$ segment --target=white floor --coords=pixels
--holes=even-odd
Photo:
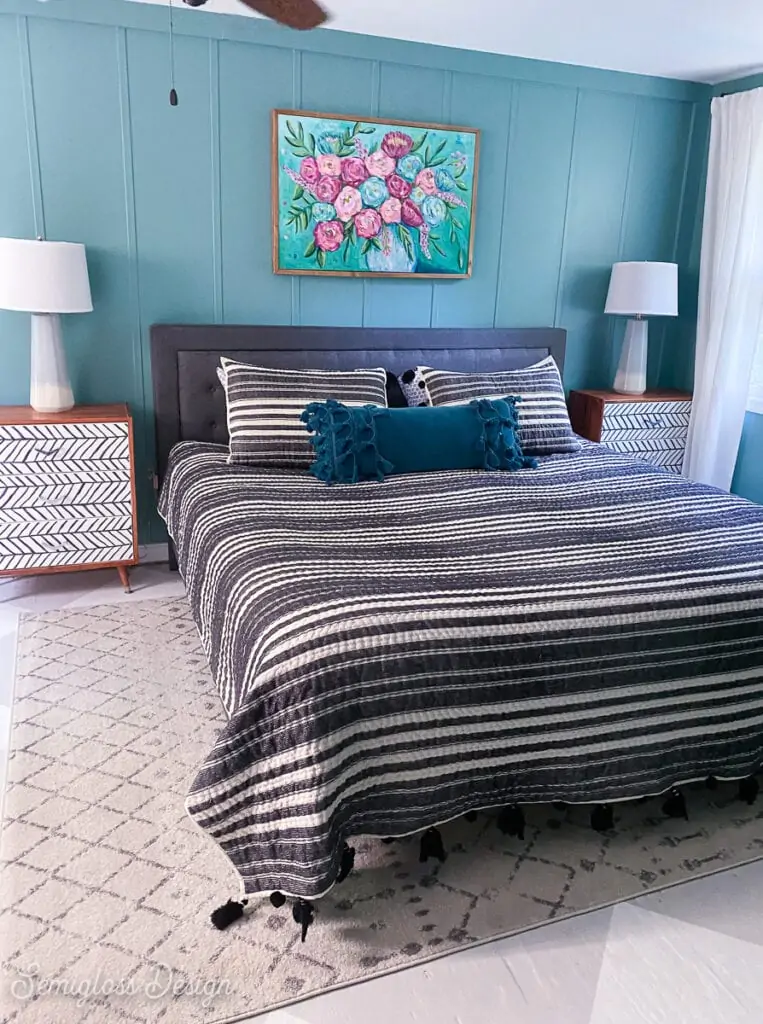
[[[466,950],[437,961],[327,995],[257,1019],[257,1024],[511,1024],[761,1024],[763,1020],[763,862],[703,879],[566,922],[558,922],[517,937]],[[122,593],[116,572],[73,573],[0,582],[0,793],[3,786],[12,693],[18,615],[58,608],[177,596],[184,591],[179,579],[164,566],[148,565],[133,572],[133,595]],[[763,807],[761,811],[761,850],[763,855]]]

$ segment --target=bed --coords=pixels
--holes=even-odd
[[[385,366],[396,371],[420,364],[467,371],[529,366],[550,353],[563,368],[565,332],[554,329],[449,331],[244,327],[161,326],[151,329],[158,464],[163,483],[160,504],[228,721],[188,795],[188,814],[221,846],[240,873],[244,894],[283,894],[307,901],[326,895],[344,871],[348,839],[361,833],[389,837],[423,831],[469,811],[555,801],[601,804],[655,794],[707,776],[743,780],[759,770],[763,754],[763,508],[586,442],[579,453],[542,458],[537,469],[508,473],[450,472],[392,477],[384,482],[329,488],[307,474],[227,465],[224,395],[214,372],[221,355],[265,366],[331,368]]]

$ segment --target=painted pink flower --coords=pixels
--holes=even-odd
[[[390,195],[401,200],[407,198],[410,194],[412,187],[410,183],[397,174],[393,173],[386,180],[386,182]]]
[[[390,175],[395,169],[395,161],[382,150],[378,150],[368,155],[365,160],[365,164],[370,176],[385,178]]]
[[[341,173],[341,159],[337,156],[333,154],[320,154],[317,158],[317,167],[321,175],[329,175],[339,177]]]
[[[306,157],[301,161],[300,168],[300,174],[303,179],[310,184],[314,184],[318,181],[320,174],[317,161],[314,157]]]
[[[430,168],[425,168],[416,175],[415,184],[421,188],[427,195],[433,195],[437,190],[434,170]]]
[[[337,220],[333,220],[316,224],[314,231],[314,239],[316,247],[325,252],[333,252],[339,249],[344,237],[344,231],[341,223]]]
[[[381,206],[379,211],[384,222],[388,224],[397,223],[401,222],[402,212],[402,204],[400,199],[393,197],[386,200]]]
[[[345,186],[339,193],[335,201],[335,206],[337,211],[337,215],[341,221],[346,222],[356,215],[362,208],[362,200],[360,192],[356,188],[349,186]]]
[[[315,196],[321,201],[327,203],[333,203],[336,199],[342,187],[339,179],[333,176],[323,175],[319,179],[314,188]]]
[[[378,212],[374,209],[369,208],[361,211],[356,217],[354,223],[356,232],[359,237],[368,239],[373,238],[378,234],[382,226],[382,219]]]
[[[347,157],[342,159],[341,164],[341,176],[343,181],[348,185],[357,186],[367,179],[369,175],[365,165],[364,160],[358,157]]]
[[[413,146],[413,139],[408,135],[399,131],[391,131],[384,136],[380,147],[392,158],[397,159],[408,154]]]
[[[402,200],[401,217],[403,223],[411,227],[420,227],[423,222],[423,217],[418,207],[409,199]]]

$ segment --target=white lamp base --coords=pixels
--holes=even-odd
[[[647,353],[648,345],[648,321],[644,319],[628,319],[623,346],[614,384],[614,390],[619,393],[628,394],[643,394],[646,390]]]
[[[74,404],[73,394],[68,375],[62,340],[60,317],[58,314],[43,314],[33,313],[32,318],[31,345],[31,375],[30,404],[35,411],[46,413],[62,412],[71,409]]]

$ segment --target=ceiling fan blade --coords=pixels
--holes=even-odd
[[[327,12],[314,0],[242,0],[240,1],[253,10],[265,16],[289,27],[302,30],[314,29],[324,23],[328,17]]]

